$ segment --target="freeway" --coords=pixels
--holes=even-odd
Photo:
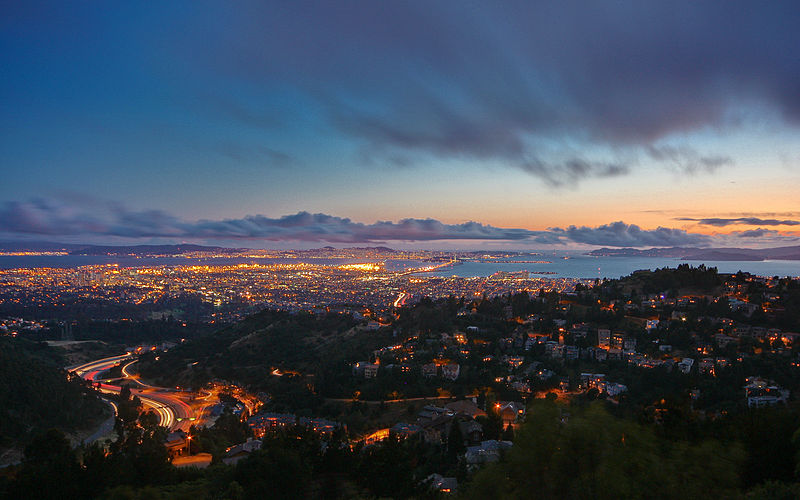
[[[131,359],[133,356],[129,353],[126,354],[104,358],[73,367],[72,367],[67,370],[85,379],[94,380],[94,377],[101,372],[106,370],[127,359]]]
[[[398,297],[393,303],[393,307],[397,308],[405,305],[406,302],[410,296],[410,295],[405,292],[401,292]]]
[[[87,444],[92,443],[109,434],[114,429],[117,412],[117,407],[115,403],[105,398],[102,398],[104,402],[111,406],[113,410],[113,415],[102,423],[94,433],[82,440],[82,444]]]
[[[122,355],[105,358],[74,367],[69,370],[86,380],[92,382],[100,392],[108,394],[119,394],[121,386],[113,384],[114,380],[100,379],[100,375],[107,370],[124,362],[130,361],[122,367],[123,379],[132,381],[140,386],[136,388],[131,388],[131,394],[137,396],[145,408],[155,413],[159,419],[159,425],[166,427],[171,431],[180,430],[186,431],[191,425],[197,421],[197,413],[184,399],[192,400],[192,395],[171,389],[151,386],[140,381],[137,376],[130,374],[129,368],[136,360],[134,355],[127,353]]]

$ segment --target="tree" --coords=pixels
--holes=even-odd
[[[508,424],[502,434],[502,440],[509,441],[513,441],[514,439],[514,432],[513,428],[511,424]]]
[[[360,462],[356,470],[358,479],[369,489],[372,494],[378,497],[409,498],[418,493],[418,485],[413,476],[415,462],[409,440],[401,440],[395,434],[390,434],[389,438],[376,445],[363,449],[359,456]]]
[[[658,438],[650,429],[609,414],[601,402],[592,403],[585,408],[559,406],[556,402],[538,400],[529,409],[527,421],[515,437],[514,446],[507,455],[507,460],[480,471],[466,491],[467,498],[483,498],[487,492],[493,491],[492,496],[504,498],[522,498],[534,491],[542,499],[579,498],[614,499],[619,498],[676,498],[680,497],[729,498],[738,492],[738,468],[743,457],[738,447],[731,445],[723,449],[717,442],[707,441],[692,446],[685,442]]]
[[[74,498],[82,498],[87,494],[82,490],[83,480],[83,473],[75,453],[66,437],[58,430],[52,429],[35,437],[24,451],[24,460],[15,480],[11,485],[9,498],[51,499]]]
[[[447,454],[453,461],[465,451],[464,438],[460,428],[460,423],[458,418],[452,418],[450,425],[450,429],[447,438]]]
[[[306,464],[296,450],[285,448],[269,447],[268,449],[256,451],[236,466],[235,480],[245,491],[245,498],[282,498],[291,499],[304,497],[311,479],[310,471]]]

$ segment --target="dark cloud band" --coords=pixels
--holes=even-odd
[[[718,227],[723,227],[731,225],[743,225],[766,226],[795,226],[800,225],[800,221],[786,219],[782,220],[776,219],[766,219],[754,217],[724,218],[699,218],[681,217],[674,220],[696,222],[702,225],[706,225]]]
[[[0,232],[12,236],[51,236],[149,238],[286,241],[345,243],[361,243],[391,241],[480,240],[489,241],[517,241],[532,244],[558,244],[575,243],[588,245],[630,247],[655,246],[705,246],[711,242],[708,236],[662,227],[650,231],[620,221],[596,227],[574,226],[537,231],[514,228],[500,228],[476,222],[446,224],[434,219],[403,219],[398,222],[384,221],[366,224],[326,214],[302,212],[277,218],[255,215],[234,219],[187,221],[158,210],[133,211],[114,203],[98,201],[83,202],[37,199],[25,202],[13,201],[0,205]]]
[[[712,172],[734,162],[729,155],[697,151],[684,145],[667,145],[663,142],[682,134],[735,125],[730,113],[745,101],[764,105],[795,126],[800,124],[799,59],[785,47],[800,46],[800,31],[786,21],[800,15],[798,4],[787,2],[756,6],[741,2],[694,2],[662,3],[619,2],[588,5],[569,2],[510,2],[503,5],[414,2],[362,2],[356,10],[336,4],[314,4],[314,17],[303,2],[288,3],[277,10],[260,2],[244,3],[237,14],[238,34],[208,52],[209,69],[240,78],[256,86],[268,86],[279,80],[298,89],[321,110],[338,133],[362,142],[371,156],[407,163],[417,155],[490,161],[521,169],[552,184],[567,184],[584,178],[617,175],[631,170],[636,163],[601,155],[582,158],[560,145],[565,137],[588,144],[627,152],[684,173]],[[253,50],[268,45],[273,51]],[[240,120],[251,123],[249,114]]]

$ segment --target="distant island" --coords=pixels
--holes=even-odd
[[[800,260],[800,246],[790,246],[785,247],[758,249],[738,248],[711,248],[677,247],[643,249],[629,248],[603,248],[590,251],[586,255],[609,257],[647,257],[678,258],[682,260],[748,261],[781,260]]]

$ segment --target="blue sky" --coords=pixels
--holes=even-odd
[[[5,75],[0,80],[0,236],[7,240],[25,238],[97,241],[239,241],[251,246],[306,246],[326,242],[354,244],[401,240],[404,244],[526,245],[681,244],[756,246],[796,244],[800,174],[800,44],[800,9],[794,2],[510,2],[494,5],[476,2],[172,2],[146,6],[114,2],[2,2],[0,21],[0,58]],[[289,220],[303,230],[284,231]]]

